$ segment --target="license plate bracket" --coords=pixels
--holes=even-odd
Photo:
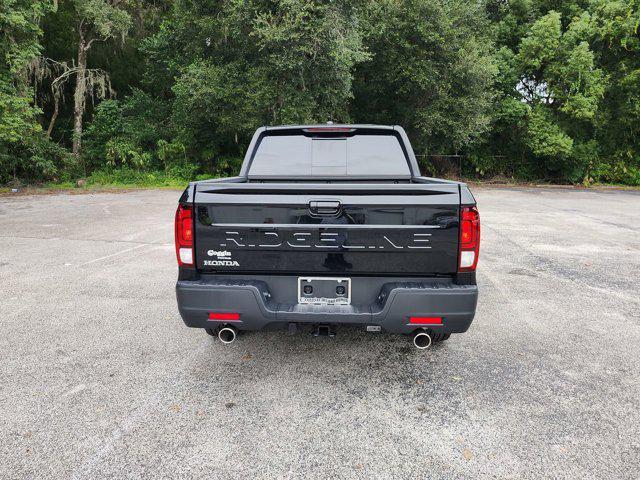
[[[298,277],[298,303],[303,304],[330,305],[350,305],[351,301],[351,278],[309,277]]]

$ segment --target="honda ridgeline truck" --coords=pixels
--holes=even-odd
[[[371,332],[409,333],[418,349],[466,331],[474,318],[478,294],[475,271],[479,256],[480,222],[475,200],[465,183],[422,177],[406,132],[400,126],[320,125],[261,127],[254,133],[238,177],[191,182],[180,198],[175,218],[175,243],[179,272],[176,288],[179,313],[187,326],[205,329],[225,343],[234,341],[238,331],[282,328],[292,333],[305,328],[317,335],[334,336],[338,326],[355,326]]]

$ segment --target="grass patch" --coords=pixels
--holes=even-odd
[[[115,187],[120,188],[184,188],[189,183],[188,179],[171,176],[162,171],[158,171],[144,172],[126,169],[120,169],[111,171],[97,171],[92,173],[86,180],[85,188],[111,188]]]
[[[31,194],[43,194],[60,192],[79,193],[93,191],[106,191],[134,189],[155,189],[159,188],[176,189],[184,189],[190,181],[214,178],[213,175],[205,174],[199,175],[192,179],[187,179],[161,171],[142,172],[128,169],[95,171],[79,184],[77,180],[66,180],[55,182],[49,182],[32,185],[23,185],[18,187],[19,192],[12,192],[12,187],[0,187],[0,195]]]

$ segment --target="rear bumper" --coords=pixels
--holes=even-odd
[[[200,328],[214,328],[223,324],[232,324],[239,330],[261,330],[267,328],[285,328],[288,323],[369,326],[380,326],[383,331],[394,333],[410,333],[423,326],[408,323],[410,317],[442,317],[442,324],[424,326],[436,333],[461,333],[467,331],[474,317],[479,289],[474,285],[457,285],[449,281],[402,282],[392,278],[377,280],[374,302],[357,305],[357,298],[353,298],[354,304],[347,306],[326,306],[302,305],[273,300],[283,295],[274,295],[266,281],[212,276],[201,280],[179,280],[175,286],[179,311],[186,326]],[[239,321],[209,321],[209,312],[224,313],[239,313]]]

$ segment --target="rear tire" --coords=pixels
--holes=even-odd
[[[451,334],[449,333],[433,333],[431,336],[432,342],[441,342],[446,340],[449,339],[449,338]]]

